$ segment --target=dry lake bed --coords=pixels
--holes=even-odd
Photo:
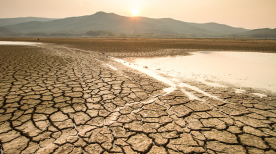
[[[265,153],[269,154],[276,153],[276,105],[275,82],[275,53],[237,52],[222,52],[203,49],[199,50],[173,49],[169,47],[157,53],[153,51],[144,53],[140,52],[128,53],[123,45],[117,48],[126,50],[121,52],[104,50],[91,45],[82,45],[75,46],[68,44],[49,42],[25,43],[0,43],[0,154],[33,153],[81,153],[152,153],[173,153]],[[100,40],[91,40],[92,44]]]

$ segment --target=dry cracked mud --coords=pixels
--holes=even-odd
[[[20,153],[24,154],[69,153],[75,154],[82,153],[102,154],[113,153],[148,153],[152,154],[199,153],[262,153],[269,154],[276,153],[276,97],[272,95],[260,98],[249,93],[235,93],[232,89],[222,88],[216,88],[200,85],[196,85],[205,91],[217,96],[221,100],[216,100],[189,89],[185,90],[197,95],[201,100],[190,100],[181,90],[177,89],[169,94],[162,89],[170,87],[148,76],[109,59],[103,54],[99,52],[88,51],[50,44],[46,44],[35,47],[21,46],[0,46],[0,144],[1,154],[15,154]]]

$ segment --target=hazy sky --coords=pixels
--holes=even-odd
[[[225,24],[236,27],[242,27],[250,29],[261,28],[276,28],[276,0],[0,0],[0,18],[25,17],[30,16],[37,17],[60,18],[75,16],[80,16],[93,14],[99,11],[110,12],[125,16],[132,16],[132,11],[136,8],[139,12],[139,16],[154,18],[172,18],[183,21],[188,22],[204,23],[209,22],[215,22]]]

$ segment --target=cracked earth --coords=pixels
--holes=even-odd
[[[192,89],[176,87],[172,93],[163,91],[170,86],[113,60],[99,52],[87,51],[52,44],[41,45],[37,46],[0,46],[1,55],[0,60],[0,142],[1,154],[15,154],[20,153],[24,154],[69,153],[75,154],[89,153],[93,154],[102,153],[125,153],[129,154],[136,153],[164,154],[187,153],[264,153],[269,154],[276,153],[276,98],[273,94],[266,97],[255,96],[249,91],[242,93],[236,93],[234,88],[216,88],[196,83],[186,83],[195,86],[219,99],[207,96]],[[199,99],[191,100],[182,90],[192,93]]]

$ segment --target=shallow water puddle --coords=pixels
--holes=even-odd
[[[173,82],[166,78],[157,74],[153,71],[149,69],[145,68],[142,66],[135,65],[132,63],[127,62],[123,60],[115,58],[111,58],[114,60],[123,64],[127,66],[138,70],[150,76],[155,78],[156,79],[169,85],[173,87],[176,87],[176,83],[175,85]]]
[[[171,86],[171,87],[163,89],[166,93],[162,96],[164,96],[174,91],[175,90],[177,85],[175,83],[168,79],[164,77],[159,75],[153,71],[149,69],[145,68],[142,66],[137,65],[123,60],[112,57],[110,57],[110,58],[127,66],[140,71],[143,73],[144,73],[158,80]]]
[[[151,70],[146,67],[146,69],[144,66],[138,65],[128,62],[127,62],[123,60],[111,57],[110,58],[127,66],[138,70],[152,77],[153,77],[158,80],[171,86],[171,87],[163,89],[166,93],[162,96],[164,96],[176,90],[178,86],[179,87],[183,89],[180,90],[187,95],[191,100],[195,100],[194,99],[198,100],[200,99],[193,94],[184,90],[182,87],[185,87],[194,90],[212,98],[214,98],[218,100],[221,100],[215,96],[209,94],[203,91],[196,87],[183,83],[181,83],[179,79],[175,78],[170,79],[159,75],[161,73],[155,72]]]
[[[224,83],[231,84],[235,86],[244,87],[249,87],[273,91],[271,92],[276,92],[276,54],[272,53],[243,52],[242,52],[196,52],[189,56],[164,57],[160,58],[137,58],[134,63],[141,66],[147,66],[150,70],[176,78],[180,79],[191,79],[199,81],[208,85],[215,86],[224,87],[219,83]]]
[[[242,89],[235,89],[235,92],[238,93],[244,93],[246,91]]]
[[[251,94],[261,97],[259,98],[266,97],[267,97],[267,95],[259,93],[253,93]]]
[[[111,69],[115,70],[119,70],[118,69],[108,64],[105,65],[109,66]]]
[[[187,95],[190,100],[198,100],[201,98],[199,98],[192,93],[187,91],[182,88],[181,91]]]
[[[219,98],[208,93],[202,90],[197,87],[189,85],[190,84],[183,83],[179,83],[179,87],[185,87],[193,90],[203,94],[206,96],[208,96],[215,99],[220,100]]]
[[[12,41],[0,41],[0,45],[37,45],[42,43],[32,42],[26,42]]]

